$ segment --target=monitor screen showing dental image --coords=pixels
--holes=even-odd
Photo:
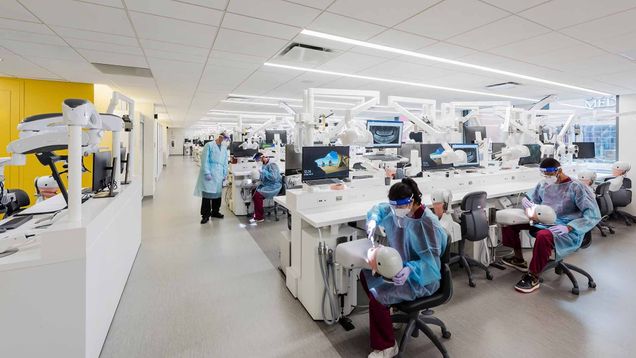
[[[466,163],[455,163],[454,166],[457,167],[476,167],[480,165],[479,156],[478,144],[452,144],[451,146],[454,151],[460,150],[466,153],[467,159]]]
[[[519,163],[519,165],[531,165],[538,164],[542,161],[541,154],[541,145],[537,144],[526,144],[524,145],[528,148],[530,152],[530,156],[520,158]]]
[[[595,148],[595,143],[593,142],[573,142],[572,144],[577,146],[578,148],[578,155],[574,158],[581,159],[592,159],[596,157]]]
[[[287,144],[287,135],[286,130],[265,130],[265,143],[270,144],[274,144],[274,141],[277,134],[278,134],[280,140],[280,144]]]
[[[316,146],[312,147],[303,147],[302,154],[302,182],[307,181],[331,178],[342,179],[348,178],[349,174],[349,146]]]
[[[452,168],[452,164],[442,164],[442,155],[444,151],[442,144],[438,143],[432,144],[421,144],[421,150],[420,148],[422,163],[422,170],[432,170]]]
[[[390,121],[376,120],[367,120],[367,128],[371,133],[373,137],[373,143],[372,147],[385,148],[400,148],[403,128],[403,122],[391,120]]]

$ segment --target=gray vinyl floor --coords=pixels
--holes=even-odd
[[[286,230],[285,221],[267,221],[257,226],[246,225],[246,218],[237,218],[224,208],[225,218],[200,226],[198,212],[199,200],[191,195],[198,168],[189,158],[171,157],[159,181],[155,197],[143,202],[143,235],[142,244],[102,352],[103,357],[366,357],[369,351],[367,314],[363,309],[352,316],[356,329],[349,332],[312,321],[299,302],[287,292],[282,275],[275,267],[278,256],[276,245],[281,231]],[[568,279],[549,274],[540,290],[528,295],[519,294],[511,288],[521,275],[514,270],[494,271],[495,279],[488,282],[482,273],[477,272],[477,288],[468,287],[465,273],[454,271],[455,294],[449,303],[435,312],[448,326],[453,338],[444,342],[451,357],[636,357],[636,304],[636,286],[630,281],[636,249],[636,233],[616,221],[617,234],[604,238],[597,234],[591,247],[573,254],[567,261],[587,269],[599,284],[597,290],[589,290],[583,277],[577,276],[582,287],[580,296],[572,296]],[[406,357],[435,357],[440,355],[424,336],[410,342]]]

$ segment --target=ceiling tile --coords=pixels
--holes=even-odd
[[[301,29],[297,27],[267,21],[230,13],[227,13],[224,17],[222,27],[237,30],[288,40],[291,39],[299,33]]]
[[[580,41],[571,38],[557,32],[551,32],[546,34],[498,47],[489,50],[489,52],[503,56],[521,59],[542,54],[561,49],[582,45]]]
[[[54,34],[43,24],[33,23],[29,22],[19,21],[1,18],[0,19],[0,29],[9,29],[19,31],[30,32],[42,34]]]
[[[439,41],[428,38],[392,29],[389,29],[370,39],[368,42],[406,50],[414,50],[434,44]]]
[[[212,8],[221,10],[225,10],[226,7],[229,0],[174,0],[181,3],[182,3],[195,5]]]
[[[269,58],[274,55],[284,47],[287,42],[279,39],[253,34],[222,28],[219,32],[218,36],[214,45],[214,50],[219,50],[249,55],[260,56]]]
[[[0,4],[0,13],[2,17],[9,18],[17,20],[26,21],[39,22],[39,20],[30,13],[22,6],[18,2],[14,0],[3,0]]]
[[[207,59],[207,55],[197,55],[187,54],[169,51],[165,51],[149,49],[144,50],[146,56],[155,58],[160,59],[164,59],[177,61],[182,62],[184,66],[187,66],[187,63],[193,63],[204,64]]]
[[[509,13],[479,1],[475,0],[447,0],[434,6],[412,18],[396,26],[397,29],[437,39],[445,39],[473,29],[509,15]]]
[[[143,56],[143,53],[138,45],[134,46],[124,46],[110,43],[96,42],[89,40],[69,38],[67,41],[73,48],[78,49],[83,49],[103,51],[124,54],[139,56]]]
[[[318,17],[312,24],[308,26],[308,29],[360,40],[366,40],[382,32],[386,28],[380,26],[357,20],[334,14],[325,12]]]
[[[592,46],[584,44],[574,46],[565,48],[556,49],[553,51],[527,57],[526,61],[534,64],[557,68],[559,65],[586,58],[603,55],[604,52]]]
[[[583,41],[597,41],[614,36],[624,35],[624,34],[636,32],[636,9],[625,11],[617,14],[564,29],[560,31]]]
[[[45,34],[5,29],[0,32],[0,42],[4,39],[17,41],[37,43],[44,44],[62,46],[68,46],[59,36],[52,34]]]
[[[117,7],[122,8],[124,7],[122,1],[123,0],[77,0],[80,1],[90,3],[107,6]]]
[[[223,13],[222,11],[168,0],[125,0],[128,10],[141,12],[177,19],[214,26],[219,26]]]
[[[209,49],[205,48],[189,46],[184,45],[175,43],[169,43],[160,41],[145,39],[140,39],[140,41],[144,50],[152,50],[164,52],[168,52],[177,54],[181,54],[189,56],[207,56],[209,52]]]
[[[565,71],[577,73],[587,76],[592,76],[627,71],[632,71],[636,70],[636,62],[630,61],[617,55],[603,54],[605,55],[577,59],[569,63],[561,65],[561,69]]]
[[[443,42],[439,42],[432,45],[423,48],[417,51],[418,52],[429,55],[446,58],[453,59],[469,55],[470,54],[476,52],[475,50]]]
[[[453,72],[430,66],[395,60],[391,60],[380,64],[359,72],[357,74],[394,79],[417,82],[429,82],[430,79],[442,77],[453,73]]]
[[[130,36],[134,36],[134,34],[124,10],[115,8],[96,5],[67,0],[46,1],[34,0],[21,0],[24,5],[44,22],[50,25],[55,25],[68,26],[74,28],[107,33]]]
[[[78,49],[78,53],[79,52],[89,61],[93,63],[98,63],[111,64],[125,66],[130,66],[146,68],[149,66],[143,56],[138,56],[126,54],[116,53],[105,51],[86,49]]]
[[[41,44],[10,40],[0,40],[0,45],[28,59],[30,57],[42,57],[54,59],[73,60],[81,60],[80,56],[68,46],[60,46]]]
[[[543,3],[547,2],[552,0],[481,0],[492,5],[500,8],[514,13],[522,11]]]
[[[449,42],[479,50],[487,50],[491,48],[508,44],[550,32],[551,30],[516,16],[510,16],[454,37],[448,40]]]
[[[524,17],[554,29],[559,29],[578,24],[614,13],[626,10],[636,6],[633,0],[594,1],[566,0],[554,0],[525,11],[519,14]]]
[[[117,44],[115,45],[138,47],[138,40],[133,36],[122,36],[90,31],[76,29],[60,26],[51,26],[54,31],[60,36],[65,39],[79,39],[91,41],[99,43]]]
[[[217,28],[212,26],[203,25],[189,22],[133,12],[130,15],[138,34],[139,38],[171,42],[180,44],[210,48],[212,44]]]
[[[91,78],[91,82],[97,81],[105,76],[92,65],[83,59],[71,60],[64,60],[36,57],[31,57],[30,60],[40,66],[64,78],[69,78],[76,74],[80,74],[85,78]]]
[[[320,69],[325,70],[341,72],[349,72],[354,73],[364,69],[386,61],[387,60],[383,58],[350,52],[342,54],[334,59],[319,67]]]
[[[211,52],[210,57],[211,60],[217,59],[221,59],[227,61],[231,61],[236,62],[238,67],[242,67],[240,63],[250,64],[249,65],[255,64],[262,65],[266,61],[268,57],[256,56],[232,53],[233,52],[220,51],[215,49]]]
[[[406,0],[400,1],[398,5],[390,1],[382,0],[337,0],[328,9],[329,12],[343,15],[353,18],[377,24],[384,26],[391,27],[439,2],[439,0]]]
[[[334,0],[286,0],[289,2],[307,6],[323,10],[327,8]]]
[[[621,86],[629,88],[636,91],[636,70],[631,71],[627,71],[619,72],[611,74],[607,74],[598,76],[596,77],[600,80],[606,82],[610,84]]]
[[[304,27],[320,14],[319,10],[279,0],[260,0],[256,1],[250,0],[232,0],[229,4],[227,11],[234,13],[246,15],[266,20],[302,27]]]
[[[601,40],[589,41],[593,44],[608,51],[618,54],[626,54],[633,58],[636,58],[636,32],[632,32],[627,34],[605,38]]]

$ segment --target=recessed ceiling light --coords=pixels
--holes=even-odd
[[[511,96],[478,91],[454,88],[421,83],[406,81],[396,80],[384,78],[368,76],[321,70],[277,64],[267,62],[263,65],[268,66],[282,68],[299,71],[318,73],[329,75],[353,78],[370,80],[382,82],[399,84],[425,88],[436,89],[440,90],[471,94],[494,97],[533,102],[538,102],[539,99]]]
[[[560,87],[607,96],[611,94],[591,89],[575,86],[531,76],[521,74],[497,69],[493,68],[464,62],[425,54],[391,47],[352,39],[334,35],[313,31],[304,29],[301,34],[310,36],[349,44],[407,56],[413,57],[464,67],[483,71],[527,80]]]

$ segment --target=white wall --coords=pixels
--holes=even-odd
[[[632,167],[631,171],[628,175],[635,184],[636,182],[636,147],[634,144],[634,135],[636,132],[636,115],[630,115],[628,116],[620,116],[618,122],[618,159],[622,161],[626,161],[630,163]],[[620,113],[636,111],[636,94],[632,94],[630,95],[621,95],[619,99],[618,109]],[[632,204],[626,208],[626,211],[636,215],[636,203],[632,201]],[[636,196],[635,195],[633,200],[636,200]]]
[[[168,137],[169,155],[183,155],[183,148],[185,137],[185,129],[181,128],[168,128]]]

